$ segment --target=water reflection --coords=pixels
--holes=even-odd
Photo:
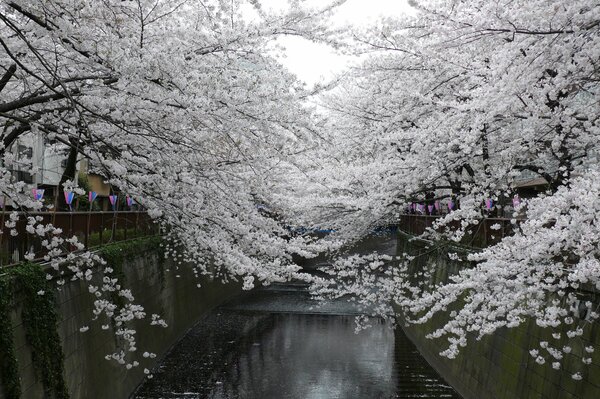
[[[228,370],[224,383],[218,384],[208,396],[213,399],[236,398],[301,398],[312,399],[335,398],[385,398],[394,397],[395,388],[394,373],[394,333],[386,324],[377,321],[373,327],[360,334],[354,334],[354,318],[349,316],[333,316],[289,314],[274,316],[272,328],[265,334],[253,337],[254,342],[247,352],[241,355]]]
[[[334,301],[321,306],[311,300],[303,287],[289,285],[279,288],[257,291],[226,307],[221,307],[207,316],[180,341],[154,372],[154,378],[145,382],[132,397],[139,398],[279,399],[356,399],[399,398],[459,398],[427,363],[400,329],[394,330],[380,319],[371,319],[372,327],[355,334],[354,316],[358,310],[346,301]]]

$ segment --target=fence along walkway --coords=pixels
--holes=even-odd
[[[28,252],[33,252],[36,259],[42,259],[46,251],[41,247],[41,242],[45,237],[26,233],[27,217],[42,217],[41,224],[51,224],[62,229],[67,237],[76,236],[84,245],[86,249],[117,241],[121,241],[144,236],[158,234],[158,226],[152,220],[145,211],[89,212],[35,212],[27,213],[19,212],[19,219],[14,229],[18,232],[16,236],[11,235],[11,230],[5,226],[11,212],[0,212],[2,231],[0,235],[0,267],[14,264],[25,260],[24,255]],[[511,222],[510,218],[482,218],[478,224],[469,226],[463,239],[457,244],[475,248],[483,248],[496,243],[506,236],[511,235],[517,225]],[[417,236],[422,234],[429,228],[433,227],[434,222],[442,216],[436,215],[405,214],[400,216],[399,228],[406,233]],[[445,231],[458,229],[461,221],[453,221],[442,229]],[[69,250],[76,250],[72,246]]]
[[[158,225],[154,223],[145,211],[119,211],[115,212],[32,212],[28,213],[18,212],[19,218],[14,229],[19,234],[15,236],[10,234],[12,229],[5,227],[5,222],[9,219],[11,212],[0,212],[1,227],[0,242],[0,267],[14,264],[25,260],[24,255],[29,252],[33,252],[36,259],[42,259],[47,251],[42,247],[41,242],[46,237],[41,237],[36,234],[31,234],[26,231],[27,217],[42,217],[41,224],[51,224],[56,227],[61,228],[66,237],[77,236],[80,242],[84,244],[86,249],[102,245],[110,242],[121,241],[144,236],[158,234]],[[72,246],[66,251],[72,251],[76,249]]]
[[[474,248],[484,248],[497,243],[507,236],[512,235],[514,231],[523,219],[515,219],[495,217],[481,218],[476,225],[471,225],[467,228],[463,239],[457,244]],[[417,236],[423,234],[428,228],[432,228],[436,220],[443,216],[437,215],[404,214],[400,216],[399,228],[406,233],[412,235]],[[460,229],[461,224],[460,220],[450,222],[447,226],[442,227],[441,232],[446,232]]]

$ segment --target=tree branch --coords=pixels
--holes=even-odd
[[[5,103],[0,104],[0,113],[10,112],[21,108],[36,104],[39,104],[72,96],[80,93],[80,89],[73,89],[70,93],[60,92],[44,95],[33,95],[26,98],[21,99]]]
[[[15,73],[17,68],[16,64],[12,64],[5,73],[0,80],[0,93],[4,88],[5,86],[14,74]]]

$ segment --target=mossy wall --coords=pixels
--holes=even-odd
[[[143,306],[148,316],[146,320],[132,322],[131,327],[138,331],[136,335],[140,366],[128,370],[112,361],[105,360],[104,356],[115,351],[121,344],[115,338],[112,325],[106,330],[101,329],[101,323],[91,322],[94,297],[88,291],[88,284],[69,280],[61,290],[51,290],[44,296],[31,295],[20,288],[10,301],[0,301],[0,317],[9,322],[0,323],[0,343],[12,342],[12,353],[10,345],[0,350],[0,398],[105,398],[109,399],[127,398],[144,377],[143,368],[151,369],[174,343],[180,338],[209,310],[240,292],[239,284],[223,284],[204,278],[198,280],[186,266],[178,270],[171,261],[163,258],[157,238],[147,238],[108,246],[103,249],[104,255],[125,287],[131,289],[136,303]],[[52,319],[43,318],[32,322],[27,310],[31,307],[31,299],[51,298],[51,302],[46,301],[41,305],[51,303],[55,312],[54,329],[51,328]],[[50,383],[36,358],[49,351],[41,351],[35,337],[42,337],[42,343],[53,340],[41,333],[45,331],[58,340],[52,346],[59,349],[51,359],[44,358],[42,365],[52,370]],[[160,314],[169,328],[148,325],[152,313]],[[16,389],[10,382],[16,380],[10,374],[15,365],[18,372]],[[140,355],[145,351],[152,352],[158,355],[155,359],[144,358]],[[79,331],[82,326],[90,326],[90,330],[83,333]],[[60,391],[62,381],[66,386],[66,394]],[[38,329],[32,333],[31,323]],[[0,281],[0,290],[7,289]],[[16,362],[11,362],[11,352],[14,356]],[[45,273],[35,266],[40,271],[45,279]],[[99,272],[93,278],[100,278]],[[64,378],[57,378],[60,373]]]
[[[509,329],[503,328],[478,342],[473,336],[457,358],[451,360],[438,355],[446,348],[445,341],[425,339],[425,335],[433,331],[445,321],[445,316],[441,315],[425,324],[403,327],[405,332],[432,366],[466,399],[477,399],[576,398],[595,399],[600,398],[600,329],[597,323],[591,323],[578,319],[578,324],[587,324],[584,335],[578,340],[569,343],[573,349],[571,353],[566,355],[560,370],[553,369],[549,360],[543,365],[538,365],[529,353],[530,349],[539,348],[539,341],[549,341],[559,348],[568,343],[552,339],[550,329],[539,328],[533,321],[529,321],[516,328]],[[424,243],[413,240],[409,241],[409,237],[399,232],[397,249],[400,253],[425,254],[416,258],[411,265],[411,271],[414,276],[427,265],[435,265],[436,271],[428,283],[432,284],[446,280],[448,276],[455,273],[469,264],[449,260],[443,251],[433,251],[426,249]],[[593,345],[597,349],[591,356],[593,364],[586,366],[580,361],[585,346]],[[575,381],[570,376],[579,371],[584,378],[580,381]],[[565,337],[567,327],[559,331]],[[397,317],[402,322],[402,314],[398,312]]]

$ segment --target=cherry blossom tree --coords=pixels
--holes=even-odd
[[[468,330],[487,335],[504,326],[515,327],[531,316],[541,326],[553,328],[572,321],[575,293],[585,285],[595,286],[599,277],[596,272],[598,233],[595,221],[599,109],[598,67],[600,8],[591,1],[560,2],[518,1],[505,4],[483,1],[430,1],[412,1],[418,15],[400,20],[383,19],[377,27],[353,34],[357,48],[367,56],[342,85],[321,100],[331,121],[323,139],[319,166],[305,173],[307,184],[296,212],[315,225],[324,220],[342,236],[355,241],[375,226],[391,222],[413,202],[422,202],[427,198],[460,201],[460,208],[437,221],[438,230],[429,232],[427,237],[444,246],[461,238],[468,226],[484,217],[484,200],[505,201],[514,195],[517,180],[525,170],[547,181],[545,194],[521,207],[527,218],[513,236],[469,258],[478,265],[455,276],[450,283],[432,287],[413,285],[404,262],[369,257],[342,259],[331,265],[332,281],[319,281],[318,293],[330,295],[353,294],[368,302],[394,300],[417,322],[423,322],[456,304],[461,310],[450,314],[450,321],[431,337],[448,337],[449,349],[443,354],[453,357],[466,340]],[[457,230],[442,227],[457,219],[463,226]],[[568,335],[576,337],[580,332],[578,324]]]
[[[395,301],[416,322],[424,322],[453,304],[460,306],[443,329],[431,335],[449,339],[448,356],[454,356],[470,330],[489,335],[502,326],[514,327],[530,316],[549,328],[570,321],[573,293],[584,284],[598,284],[596,212],[599,99],[600,6],[588,0],[563,1],[515,1],[503,4],[479,0],[413,0],[417,15],[398,20],[387,19],[363,32],[330,30],[326,19],[342,0],[314,10],[292,0],[286,13],[275,14],[263,9],[259,1],[178,1],[5,0],[0,3],[0,123],[2,127],[0,189],[20,210],[37,209],[42,205],[26,196],[27,184],[13,180],[10,169],[16,160],[8,148],[23,134],[42,134],[47,140],[70,147],[74,159],[86,157],[111,184],[140,201],[164,228],[169,240],[168,252],[183,264],[195,264],[195,271],[243,279],[245,288],[295,278],[313,281],[316,294],[340,296],[350,292],[366,303]],[[460,201],[460,208],[437,221],[438,230],[427,233],[437,244],[460,239],[469,224],[481,219],[484,200],[512,198],[518,177],[526,171],[546,180],[548,192],[522,206],[527,218],[515,235],[469,258],[478,265],[453,277],[450,283],[431,287],[413,284],[406,261],[371,254],[333,261],[330,280],[306,276],[292,261],[292,254],[311,256],[321,250],[336,252],[383,224],[391,222],[412,202],[435,199]],[[297,35],[360,52],[365,59],[332,90],[320,98],[317,111],[306,104],[311,94],[269,54],[280,35]],[[40,226],[31,218],[31,232],[54,237],[46,241],[58,272],[67,259],[84,279],[94,256],[63,255],[60,248],[66,238],[49,226]],[[322,241],[291,234],[284,225],[333,228],[337,232]],[[115,308],[108,299],[98,299],[97,310],[114,316]],[[131,304],[120,316],[125,320],[143,316],[143,311]],[[441,228],[457,219],[463,226],[457,230]],[[557,357],[556,348],[545,344],[549,356]],[[104,291],[115,290],[117,282],[110,281]],[[113,357],[126,363],[122,352]],[[577,325],[568,335],[579,335]],[[467,306],[458,299],[471,298]]]
[[[111,185],[134,198],[163,226],[168,242],[167,252],[181,264],[194,265],[196,272],[243,279],[245,288],[251,288],[256,280],[265,283],[289,279],[300,269],[290,261],[294,252],[306,253],[303,238],[289,238],[281,222],[263,207],[271,204],[278,183],[286,178],[288,159],[310,140],[314,127],[310,117],[313,110],[301,104],[306,89],[270,55],[273,41],[281,35],[300,35],[312,40],[328,41],[331,33],[324,21],[340,0],[318,9],[307,8],[292,0],[288,12],[273,14],[255,1],[165,1],[159,0],[109,1],[17,0],[0,2],[0,110],[2,167],[0,188],[14,208],[25,212],[41,208],[41,202],[30,199],[28,186],[11,175],[15,160],[9,149],[16,139],[26,134],[41,134],[47,142],[68,146],[74,159],[86,158]],[[102,286],[90,286],[90,292],[97,296],[95,315],[116,319],[119,334],[130,341],[130,350],[136,352],[134,336],[126,326],[128,320],[146,317],[143,309],[133,303],[134,299],[114,278],[106,277]],[[64,254],[61,247],[78,243],[50,225],[42,226],[39,219],[31,216],[29,233],[41,235],[49,252],[47,259],[58,273],[59,284],[67,267],[85,281],[90,280],[90,268],[102,260],[92,253]],[[128,301],[124,309],[118,309],[110,294],[115,291]],[[123,364],[133,365],[123,351],[109,356]],[[6,227],[14,228],[19,215],[12,213]],[[244,10],[251,10],[257,17],[248,19]],[[153,324],[163,324],[153,315]]]

